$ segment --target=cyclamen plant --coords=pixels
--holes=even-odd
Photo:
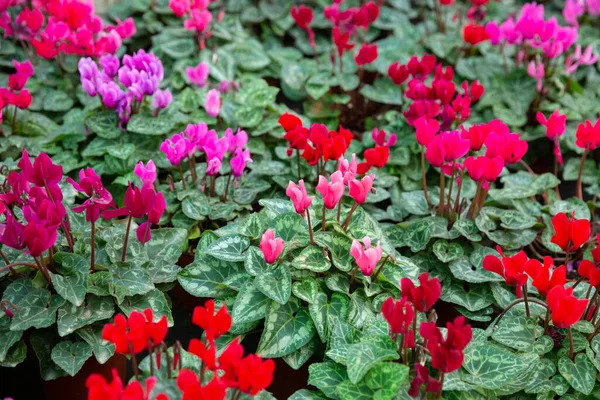
[[[164,341],[168,331],[167,320],[164,315],[156,323],[152,310],[148,308],[142,312],[134,311],[127,317],[119,313],[114,319],[114,324],[105,324],[102,334],[103,339],[114,344],[118,353],[129,355],[133,362],[135,378],[124,387],[118,372],[113,369],[113,381],[109,384],[101,374],[91,374],[87,380],[88,400],[101,400],[109,398],[135,400],[155,399],[166,400],[206,398],[218,400],[229,398],[238,398],[243,393],[255,397],[272,383],[275,365],[272,360],[263,360],[258,356],[251,354],[244,357],[244,350],[238,337],[228,343],[226,347],[217,349],[216,341],[230,330],[232,321],[226,307],[222,306],[216,313],[214,301],[208,300],[205,307],[195,307],[192,319],[193,324],[204,330],[204,339],[191,339],[187,354],[178,341],[169,349]],[[138,366],[136,355],[147,350],[149,356]],[[161,369],[167,373],[158,374]]]

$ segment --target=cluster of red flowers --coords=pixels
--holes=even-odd
[[[483,261],[483,268],[498,275],[502,276],[507,284],[516,287],[517,297],[522,297],[524,287],[526,295],[528,278],[532,278],[532,284],[538,291],[541,296],[546,297],[549,309],[552,313],[552,321],[557,328],[567,328],[580,320],[588,303],[587,299],[580,300],[573,296],[573,287],[565,288],[566,280],[566,268],[563,264],[555,269],[552,257],[545,257],[543,264],[539,260],[529,259],[523,250],[510,257],[504,255],[500,247],[496,247],[502,258],[487,254]],[[551,240],[568,254],[577,250],[585,244],[590,236],[591,229],[589,220],[569,218],[565,213],[559,213],[552,220],[555,233]],[[595,265],[589,261],[582,262],[581,275],[591,280],[592,275],[596,280]],[[599,249],[596,256],[600,255]],[[594,282],[600,284],[600,280]]]
[[[182,391],[182,400],[190,400],[207,398],[217,400],[226,398],[228,389],[254,396],[271,385],[275,366],[273,360],[262,360],[259,356],[252,354],[244,357],[244,350],[237,337],[217,358],[216,339],[229,331],[232,321],[225,305],[215,313],[215,303],[210,299],[204,307],[196,307],[192,320],[194,324],[204,329],[206,340],[192,339],[189,346],[189,351],[201,359],[200,377],[208,376],[207,371],[212,372],[212,379],[206,384],[196,373],[188,369],[180,369],[177,375],[177,386]],[[162,344],[168,330],[166,316],[162,317],[158,322],[154,322],[152,310],[147,309],[142,313],[133,310],[128,319],[121,315],[117,315],[113,324],[106,324],[103,331],[103,339],[115,344],[118,353],[133,355],[147,349],[152,354],[153,349]],[[113,382],[109,384],[103,377],[97,374],[91,375],[86,382],[88,389],[88,400],[148,400],[157,381],[156,377],[147,378],[145,391],[137,380],[124,387],[117,373],[113,370]],[[173,370],[177,369],[180,362],[177,352],[173,361]],[[161,393],[154,397],[158,400],[168,400],[167,396]],[[161,366],[160,351],[156,352],[157,368]]]
[[[26,249],[26,252],[36,259],[56,243],[57,231],[61,225],[69,241],[70,233],[65,222],[66,210],[62,203],[63,194],[58,184],[62,178],[62,167],[53,163],[47,153],[42,153],[31,162],[27,152],[24,148],[21,159],[17,164],[21,171],[11,171],[7,178],[7,184],[0,188],[0,215],[4,214],[5,222],[0,224],[0,243],[18,250]],[[44,274],[49,283],[51,279],[42,257],[36,267]],[[23,225],[14,213],[18,208],[27,224]]]
[[[453,123],[459,123],[467,120],[470,115],[472,103],[477,101],[484,93],[484,88],[477,80],[470,85],[466,82],[461,85],[463,92],[459,92],[454,81],[454,69],[448,65],[444,70],[443,64],[438,64],[435,55],[424,54],[420,60],[416,56],[412,56],[407,64],[393,63],[388,69],[388,74],[391,80],[402,88],[404,83],[410,76],[404,96],[413,101],[404,113],[409,124],[413,125],[417,119],[423,117],[429,120],[435,119],[439,121],[442,130],[446,130],[451,127]],[[433,78],[430,84],[426,82],[433,73]]]
[[[123,40],[135,35],[136,29],[133,19],[129,18],[124,21],[117,20],[117,25],[105,25],[102,19],[95,13],[93,1],[67,0],[42,0],[35,3],[35,8],[31,9],[23,5],[25,1],[19,0],[14,0],[9,2],[1,2],[0,7],[0,30],[4,31],[5,36],[12,36],[30,43],[40,57],[51,59],[62,53],[69,54],[92,56],[98,56],[115,53],[122,43]],[[21,7],[17,17],[13,21],[8,10],[12,7]]]
[[[427,313],[441,296],[441,285],[438,277],[430,279],[428,273],[423,273],[419,278],[420,286],[416,287],[409,278],[402,278],[401,283],[401,299],[395,300],[390,297],[382,304],[382,313],[389,324],[392,336],[395,340],[398,335],[402,335],[401,345],[407,359],[408,349],[415,349],[415,333],[418,312]],[[462,364],[464,357],[463,351],[472,338],[472,330],[470,326],[465,324],[465,317],[458,317],[454,322],[447,324],[447,334],[444,340],[439,328],[432,322],[421,322],[419,329],[420,336],[425,340],[424,344],[431,356],[431,366],[438,370],[440,377],[444,374],[457,370]],[[423,365],[418,362],[415,366],[415,375],[411,383],[409,394],[417,399],[421,394],[421,387],[425,386],[425,392],[436,393],[440,392],[442,388],[442,381],[429,376],[429,370]]]
[[[344,0],[334,0],[333,4],[324,8],[324,16],[333,24],[332,39],[337,51],[340,61],[340,71],[342,71],[342,57],[345,51],[353,49],[359,38],[359,31],[367,32],[370,26],[379,17],[379,5],[372,1],[367,2],[360,7],[349,7],[342,10],[341,7]],[[291,8],[291,14],[297,26],[307,32],[310,45],[316,50],[315,35],[311,25],[313,18],[313,10],[303,5]],[[364,42],[355,57],[355,62],[360,66],[371,63],[377,59],[378,55],[378,49],[376,44],[371,44]],[[332,62],[335,66],[335,59],[332,55]],[[354,44],[350,41],[354,37]]]
[[[353,138],[352,132],[340,126],[338,131],[328,130],[326,126],[322,124],[314,124],[309,128],[302,127],[302,121],[297,117],[288,113],[284,113],[279,117],[279,122],[286,133],[284,137],[289,143],[288,155],[291,155],[293,150],[302,151],[302,157],[307,161],[309,165],[317,165],[321,159],[325,162],[332,160],[336,161],[345,154]]]
[[[371,167],[382,168],[387,164],[390,154],[389,148],[396,144],[397,138],[396,134],[390,134],[389,137],[385,131],[374,128],[372,132],[372,137],[375,142],[375,147],[373,148],[366,149],[364,153],[365,162],[359,163],[357,173],[362,174],[368,172]]]
[[[8,82],[8,88],[0,88],[0,125],[2,122],[2,110],[10,105],[12,105],[20,109],[26,109],[30,106],[32,99],[28,89],[24,89],[25,86],[29,78],[34,75],[34,70],[33,66],[29,60],[21,63],[15,60],[12,60],[16,70],[16,73],[9,75]],[[15,122],[13,120],[13,128]],[[17,113],[13,117],[14,119]]]
[[[595,149],[600,146],[600,119],[599,117],[593,125],[591,121],[587,120],[583,123],[579,124],[576,133],[576,141],[575,143],[579,148],[590,151]]]

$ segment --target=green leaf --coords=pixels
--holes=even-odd
[[[292,286],[292,293],[297,297],[309,303],[313,303],[317,296],[319,287],[317,282],[313,277],[308,277],[303,280],[299,282],[295,282]]]
[[[30,339],[31,346],[34,350],[36,355],[39,360],[40,372],[41,376],[44,381],[50,381],[66,375],[68,374],[54,362],[51,356],[53,348],[60,340],[54,329],[46,329],[44,330],[36,330],[32,332]]]
[[[332,362],[325,362],[321,363],[314,363],[309,366],[309,373],[308,384],[319,389],[329,398],[336,399],[340,398],[336,392],[336,387],[340,384],[348,379],[346,370],[342,365]]]
[[[223,282],[230,276],[240,272],[239,264],[219,260],[213,257],[205,255],[183,269],[178,275],[178,281],[187,292],[197,297],[209,297],[222,298],[228,295],[232,292]]]
[[[399,87],[392,82],[388,77],[376,79],[373,85],[364,85],[361,89],[359,93],[368,99],[379,103],[397,105],[401,105],[403,102],[401,93]]]
[[[263,119],[264,108],[259,107],[244,105],[239,107],[235,110],[234,117],[240,126],[246,128],[252,128],[258,126]]]
[[[464,375],[463,378],[466,382],[471,383],[486,389],[500,389],[506,385],[509,381],[517,376],[524,370],[529,367],[531,361],[505,350],[498,347],[487,345],[480,345],[466,352],[463,367],[470,373]],[[531,355],[537,357],[536,355]]]
[[[503,281],[502,277],[487,270],[483,269],[481,261],[474,266],[467,257],[460,257],[460,258],[450,263],[449,268],[453,275],[460,280],[472,283],[477,283],[497,281]],[[487,247],[482,249],[488,249]]]
[[[339,292],[344,294],[348,294],[350,289],[350,278],[346,275],[338,273],[334,273],[325,277],[325,283],[327,288],[335,292]]]
[[[282,238],[286,243],[290,241],[300,232],[306,230],[306,226],[301,216],[294,212],[295,213],[286,213],[276,216],[273,220],[271,226],[273,227],[276,237]]]
[[[153,289],[146,294],[126,297],[124,301],[118,305],[125,315],[129,315],[133,310],[141,312],[148,308],[152,309],[155,321],[153,322],[158,322],[163,316],[167,316],[168,326],[173,326],[173,319],[170,307],[165,294],[161,291],[157,289]]]
[[[459,219],[453,226],[453,228],[460,232],[464,237],[473,242],[479,242],[482,238],[476,225],[472,220],[463,219]]]
[[[21,364],[26,359],[28,351],[28,347],[24,339],[19,341],[19,342],[10,348],[2,362],[0,360],[0,366],[9,368],[13,368],[19,364]]]
[[[351,271],[354,265],[354,259],[350,253],[350,248],[352,244],[352,240],[346,236],[336,232],[317,232],[314,236],[315,242],[320,246],[328,250],[331,254],[331,258],[335,267],[342,271],[347,272]]]
[[[591,215],[589,209],[587,205],[584,201],[574,197],[567,200],[562,200],[556,201],[550,205],[550,214],[555,215],[561,212],[568,213],[575,212],[575,219],[590,219]]]
[[[279,264],[274,268],[256,276],[254,283],[257,288],[266,296],[275,301],[281,304],[285,304],[288,300],[291,294],[291,290],[292,282],[289,267],[287,264]]]
[[[366,385],[375,392],[374,399],[393,399],[396,395],[401,386],[408,384],[410,367],[397,363],[387,363],[380,363],[374,366],[365,378]]]
[[[145,135],[165,135],[170,133],[173,129],[175,121],[169,117],[162,114],[156,117],[149,114],[134,114],[131,118],[127,125],[128,132],[130,132]]]
[[[56,320],[56,312],[66,301],[60,296],[56,295],[52,295],[46,289],[35,289],[30,291],[26,297],[17,302],[13,302],[17,308],[10,327],[11,330],[26,330],[32,327],[39,329],[53,325]]]
[[[57,326],[59,335],[63,337],[74,332],[78,329],[99,321],[111,318],[114,313],[114,303],[112,299],[105,297],[100,297],[90,294],[84,304],[80,306],[76,306],[70,303],[65,303],[58,311]]]
[[[294,352],[309,342],[314,336],[316,332],[315,327],[308,313],[304,308],[298,311],[298,305],[296,301],[290,301],[284,305],[274,302],[268,307],[264,330],[259,343],[257,353],[262,357],[272,358],[285,356]]]
[[[232,319],[234,324],[242,324],[256,321],[264,319],[267,307],[272,301],[260,291],[256,287],[253,282],[248,282],[243,285],[235,299],[232,311]]]
[[[80,369],[81,369],[88,358],[92,356],[92,350],[89,344],[85,342],[78,342],[64,341],[57,344],[52,350],[51,356],[53,361],[61,368],[71,376],[75,376]]]
[[[102,339],[102,329],[98,328],[98,330],[91,326],[86,326],[76,332],[83,340],[89,344],[98,363],[103,364],[107,361],[114,355],[115,351],[115,345]]]
[[[473,312],[478,311],[487,307],[493,303],[494,299],[487,285],[483,284],[470,288],[469,292],[466,292],[462,284],[453,282],[449,287],[442,292],[441,300],[460,305]]]
[[[537,321],[533,318],[529,318],[517,316],[508,317],[503,318],[500,324],[491,337],[498,342],[516,350],[527,352],[533,351],[536,335]]]
[[[353,383],[357,383],[377,364],[383,361],[395,360],[399,358],[397,351],[397,347],[390,338],[389,341],[360,343],[355,344],[348,346],[347,360],[349,380]],[[388,343],[388,345],[384,345],[381,343]]]
[[[424,249],[427,245],[432,235],[434,227],[433,221],[429,220],[420,220],[411,224],[408,228],[404,233],[404,239],[407,245],[409,245],[412,252],[418,252]]]
[[[336,393],[338,394],[340,400],[370,400],[375,399],[374,395],[374,391],[362,382],[359,384],[352,383],[351,381],[347,380],[338,385],[336,389]]]
[[[54,259],[57,263],[57,275],[50,272],[52,279],[52,283],[58,294],[71,303],[76,306],[80,306],[83,302],[87,290],[90,267],[86,259],[78,255],[70,253],[59,252],[55,254]]]
[[[44,111],[55,112],[65,112],[72,108],[74,103],[71,97],[66,92],[55,90],[51,90],[44,96],[43,103],[43,107]]]
[[[117,302],[121,303],[126,296],[130,296],[147,293],[155,287],[152,281],[146,270],[139,267],[128,262],[115,262],[108,268],[112,275],[112,279],[109,285],[109,290],[112,295],[117,298]]]
[[[576,354],[574,363],[567,357],[561,357],[558,361],[558,368],[560,373],[575,390],[584,394],[585,395],[589,395],[594,388],[596,373],[595,367],[586,354]]]
[[[315,352],[317,348],[317,340],[311,340],[311,341],[293,353],[283,357],[284,360],[292,369],[297,370],[301,368],[312,356]]]
[[[313,391],[305,389],[300,389],[290,396],[288,400],[325,400],[328,398],[320,392],[318,391]]]
[[[153,262],[160,260],[170,264],[176,264],[179,260],[187,240],[187,230],[174,228],[162,228],[160,229],[152,230],[152,239],[144,245],[145,252],[149,260]]]
[[[87,128],[102,138],[107,139],[116,139],[125,133],[118,127],[118,115],[113,109],[99,112],[88,117],[85,121]]]
[[[208,202],[208,198],[203,194],[200,193],[199,195],[195,195],[189,196],[184,199],[182,203],[182,212],[188,217],[194,220],[200,221],[206,219],[211,213],[212,208]]]
[[[179,39],[170,40],[165,42],[160,45],[160,49],[166,54],[172,58],[177,59],[182,59],[191,56],[196,49],[196,44],[192,38],[177,38]]]
[[[520,230],[531,228],[537,223],[537,219],[533,216],[524,214],[518,211],[512,210],[508,210],[503,212],[500,218],[502,227],[507,229]]]
[[[269,267],[266,263],[264,256],[261,250],[255,246],[251,246],[245,253],[246,258],[244,264],[245,269],[250,275],[254,276],[258,276],[268,271]]]
[[[456,259],[460,257],[464,254],[463,248],[457,243],[451,242],[449,243],[445,240],[437,240],[433,246],[433,251],[437,258],[442,262],[447,263]]]
[[[265,230],[265,226],[264,217],[261,213],[254,213],[249,215],[247,219],[245,220],[241,229],[240,233],[253,239],[256,239],[261,237]]]
[[[314,246],[308,246],[293,260],[292,264],[295,268],[302,269],[306,269],[311,271],[320,273],[327,271],[331,267],[331,263],[325,257],[321,248]]]
[[[154,284],[164,283],[168,283],[172,282],[176,280],[178,273],[182,270],[179,266],[169,263],[163,260],[158,260],[155,262],[148,262],[143,265],[145,268],[151,279]]]
[[[231,235],[227,236],[224,236],[211,243],[205,251],[207,254],[224,261],[230,261],[234,262],[239,261],[244,261],[245,257],[244,252],[250,245],[249,241],[246,237],[239,235]]]
[[[4,361],[12,346],[20,340],[24,332],[20,330],[10,330],[11,318],[5,317],[0,319],[0,362]]]

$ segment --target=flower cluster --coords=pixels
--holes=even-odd
[[[34,68],[30,61],[20,62],[13,60],[13,64],[16,70],[14,74],[9,75],[8,80],[8,88],[0,88],[0,126],[2,122],[2,109],[11,105],[15,107],[12,124],[13,130],[16,122],[16,109],[26,109],[31,105],[32,97],[28,89],[24,88],[30,78],[34,73]]]
[[[470,326],[465,324],[465,318],[461,316],[457,318],[452,322],[447,323],[447,332],[444,337],[434,322],[421,322],[418,331],[424,342],[418,347],[416,333],[418,317],[418,312],[427,313],[439,299],[441,295],[441,284],[438,278],[430,278],[427,272],[419,276],[419,287],[415,285],[409,278],[403,278],[400,283],[401,291],[401,297],[398,301],[390,297],[382,304],[382,313],[389,325],[391,337],[395,340],[399,340],[401,345],[401,354],[406,364],[409,360],[408,351],[412,349],[413,354],[412,361],[419,358],[415,356],[421,347],[426,348],[430,356],[431,366],[439,371],[439,379],[429,376],[429,371],[423,364],[417,363],[413,366],[415,374],[410,386],[409,395],[415,398],[419,397],[423,385],[426,393],[441,393],[443,384],[443,376],[460,368],[464,359],[464,349],[472,338],[472,330]]]
[[[230,127],[225,131],[224,136],[220,138],[214,129],[209,129],[205,123],[199,124],[189,124],[184,131],[167,139],[161,144],[160,149],[173,166],[178,166],[185,158],[189,160],[193,183],[196,179],[195,172],[195,155],[197,151],[205,154],[207,166],[205,172],[211,179],[211,195],[214,195],[214,180],[221,168],[225,154],[230,153],[231,176],[234,176],[236,186],[247,164],[252,162],[249,149],[246,148],[248,141],[248,134],[239,128],[235,134]],[[185,186],[185,181],[182,175],[182,181]],[[229,185],[225,192],[228,193]]]
[[[491,21],[487,23],[485,30],[492,44],[505,46],[507,45],[518,46],[516,62],[520,64],[524,63],[528,65],[528,74],[537,81],[537,91],[542,92],[544,79],[548,74],[550,61],[566,54],[565,62],[565,73],[570,74],[575,72],[580,65],[593,65],[599,57],[592,54],[591,44],[583,53],[581,46],[577,46],[574,52],[567,55],[568,51],[576,42],[578,38],[578,28],[574,26],[561,26],[555,17],[545,18],[544,5],[533,2],[525,4],[516,18],[511,16],[504,22]],[[566,7],[573,7],[568,3]]]
[[[172,102],[172,96],[168,89],[164,90],[158,89],[164,75],[163,64],[153,53],[147,53],[142,49],[132,55],[124,55],[121,62],[116,56],[104,55],[99,60],[99,66],[90,58],[82,58],[79,62],[80,81],[84,90],[92,97],[98,95],[106,108],[117,110],[122,125],[126,124],[133,113],[139,112],[141,107],[148,96],[155,96],[152,103],[156,115],[160,109],[166,108]]]
[[[586,10],[592,16],[600,16],[600,3],[596,0],[566,0],[564,8],[562,13],[565,20],[568,24],[576,26],[578,25],[578,18],[585,14]]]
[[[117,25],[105,25],[101,17],[96,14],[93,1],[67,0],[44,0],[35,3],[35,8],[28,8],[23,1],[3,2],[0,6],[0,30],[4,31],[4,36],[13,37],[30,42],[38,56],[48,59],[54,58],[61,54],[70,54],[84,56],[96,57],[106,54],[114,54],[121,45],[123,40],[131,37],[137,32],[133,18],[129,18],[124,21],[117,20]],[[11,15],[17,15],[15,19],[11,19]]]
[[[424,116],[427,120],[436,119],[440,123],[441,129],[445,130],[456,124],[466,121],[470,117],[472,103],[478,101],[484,93],[484,88],[477,80],[470,85],[465,81],[461,85],[462,93],[458,90],[454,81],[454,69],[448,65],[445,69],[442,64],[438,64],[435,56],[425,53],[420,60],[417,56],[412,56],[407,64],[393,63],[388,69],[388,74],[391,80],[402,89],[404,96],[412,101],[404,114],[409,124],[414,125],[415,121]],[[426,82],[433,73],[433,78],[430,84]],[[403,85],[410,78],[405,92]]]
[[[366,149],[364,153],[365,162],[363,162],[358,165],[358,173],[363,174],[367,172],[371,167],[382,168],[387,164],[390,154],[389,148],[395,145],[398,137],[393,133],[388,136],[385,131],[374,128],[372,131],[372,137],[375,142],[375,147]]]
[[[299,118],[289,113],[283,113],[279,119],[279,123],[286,132],[284,138],[289,142],[288,156],[295,149],[298,153],[302,151],[302,157],[307,161],[309,165],[318,165],[321,161],[325,163],[330,160],[337,160],[345,154],[352,141],[353,137],[352,132],[340,126],[338,131],[330,130],[323,124],[314,124],[309,128],[303,127],[302,122]]]
[[[169,6],[177,18],[185,17],[184,26],[186,30],[194,32],[194,33],[202,50],[205,46],[205,40],[212,35],[212,31],[210,27],[213,17],[212,13],[208,9],[209,3],[214,0],[169,0]]]
[[[153,398],[160,400],[169,400],[165,393],[153,393],[159,379],[155,376],[148,377],[143,388],[137,369],[136,354],[148,349],[151,375],[154,371],[154,354],[157,368],[161,369],[161,358],[164,353],[167,357],[167,379],[172,379],[172,372],[177,372],[176,383],[184,399],[208,398],[218,400],[226,398],[228,390],[233,390],[235,396],[244,393],[254,396],[269,386],[272,382],[275,364],[272,360],[262,360],[259,356],[252,354],[244,357],[244,350],[238,338],[231,342],[218,357],[215,340],[229,331],[232,321],[225,305],[216,314],[214,301],[208,300],[205,307],[196,307],[193,314],[192,323],[204,329],[206,340],[191,339],[188,351],[201,359],[200,378],[193,370],[181,368],[180,345],[174,347],[172,365],[169,361],[169,352],[163,342],[168,330],[166,315],[156,322],[151,309],[147,309],[142,313],[134,310],[127,318],[121,314],[117,315],[112,324],[106,324],[102,333],[102,338],[114,344],[118,353],[127,354],[132,356],[136,379],[124,388],[117,371],[113,369],[113,379],[110,384],[100,374],[93,374],[87,378],[88,400],[112,399],[119,400],[146,400]],[[209,370],[212,377],[208,383],[202,379]]]
[[[50,283],[52,278],[49,273],[42,254],[55,245],[57,238],[57,232],[60,226],[71,246],[72,240],[66,219],[66,210],[62,202],[63,198],[62,190],[58,184],[63,178],[62,167],[53,163],[47,153],[42,153],[31,162],[27,150],[23,149],[21,160],[17,164],[21,171],[11,171],[7,178],[8,184],[0,195],[0,215],[4,214],[5,222],[0,224],[0,243],[17,250],[24,250],[36,260],[36,265],[31,265],[40,271]]]
[[[118,217],[128,217],[128,223],[124,245],[122,261],[125,261],[130,224],[133,218],[139,219],[147,215],[147,220],[138,226],[136,234],[140,243],[144,244],[152,239],[151,230],[152,225],[158,224],[166,208],[166,202],[162,193],[156,191],[154,180],[156,176],[154,163],[150,160],[145,168],[141,161],[134,171],[138,177],[142,180],[143,184],[141,188],[136,186],[130,182],[124,197],[124,206],[121,208],[114,208],[102,212],[102,216],[106,219],[110,219]]]

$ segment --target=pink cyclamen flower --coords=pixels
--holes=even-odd
[[[250,156],[250,152],[248,149],[244,150],[239,146],[235,151],[235,156],[231,158],[230,163],[233,176],[237,178],[241,177],[245,168],[246,164],[253,162]]]
[[[153,184],[157,177],[156,166],[153,160],[149,160],[145,167],[143,161],[141,161],[135,166],[134,171],[135,175],[141,179],[144,184]]]
[[[285,246],[284,240],[280,238],[275,238],[273,229],[269,229],[264,232],[259,246],[264,256],[266,263],[271,264],[275,263],[278,258],[284,250]]]
[[[192,9],[189,15],[190,15],[189,19],[184,21],[184,29],[191,31],[196,31],[199,33],[203,33],[207,29],[210,24],[212,20],[212,14],[210,11],[206,10]]]
[[[333,209],[338,203],[342,197],[344,193],[345,189],[342,172],[339,170],[330,175],[331,181],[329,182],[323,175],[319,176],[318,184],[315,189],[320,192],[323,197],[324,206],[328,209]]]
[[[541,125],[546,127],[546,135],[554,144],[554,148],[553,152],[559,164],[563,166],[563,159],[560,147],[560,137],[564,132],[566,128],[566,120],[567,116],[563,114],[560,114],[559,110],[555,110],[547,120],[543,113],[539,112],[536,115],[537,120]]]
[[[205,100],[204,106],[206,111],[209,116],[213,117],[217,117],[219,114],[221,106],[221,102],[220,95],[219,91],[215,89],[211,89],[207,94]]]
[[[529,75],[537,81],[536,87],[538,92],[542,92],[543,80],[545,73],[545,69],[543,63],[540,62],[536,64],[533,60],[529,63],[527,71]]]
[[[310,206],[314,197],[315,196],[308,196],[306,188],[303,180],[299,180],[298,184],[293,183],[295,182],[290,181],[286,190],[286,195],[290,197],[290,199],[293,203],[296,213],[303,215]]]
[[[166,156],[170,163],[174,166],[178,165],[189,153],[189,149],[193,146],[187,138],[180,134],[175,134],[171,139],[167,139],[161,144],[160,149]]]
[[[379,241],[376,247],[371,247],[371,239],[367,236],[363,237],[364,248],[358,240],[353,240],[352,247],[351,245],[350,253],[354,258],[363,275],[368,276],[372,274],[382,256],[382,251]]]
[[[202,62],[195,67],[186,67],[186,73],[188,78],[191,83],[201,88],[207,84],[209,73],[209,66],[207,62]]]
[[[593,50],[592,45],[588,45],[582,53],[581,45],[578,44],[572,57],[570,56],[567,57],[565,63],[565,69],[568,74],[572,74],[577,70],[580,65],[592,65],[597,62],[599,57],[598,54],[593,54]]]
[[[187,13],[190,8],[190,1],[188,0],[170,0],[169,2],[169,6],[175,15],[177,17],[181,17]]]
[[[151,232],[151,226],[154,224],[158,224],[166,208],[166,202],[162,193],[158,193],[155,197],[153,207],[148,210],[148,220],[140,225],[137,230],[136,235],[140,243],[143,245],[149,241],[150,241],[152,237]]]
[[[562,15],[567,23],[574,26],[578,26],[578,18],[585,13],[585,0],[566,0]]]
[[[429,145],[433,140],[435,136],[440,130],[440,123],[435,119],[429,119],[423,116],[415,120],[413,124],[416,130],[416,137],[417,141],[420,145],[425,146]]]
[[[349,182],[349,192],[350,196],[354,199],[357,204],[363,204],[365,201],[372,188],[373,182],[375,178],[375,174],[371,174],[365,176],[360,180],[355,179]]]
[[[77,213],[86,212],[86,220],[90,222],[95,222],[99,217],[101,212],[115,206],[113,200],[112,196],[108,190],[104,188],[100,178],[92,168],[86,168],[79,171],[79,183],[77,183],[71,178],[67,176],[66,181],[72,185],[74,189],[87,195],[88,199],[80,206],[74,207],[73,211]]]
[[[395,145],[397,141],[397,136],[394,132],[388,136],[384,129],[380,129],[374,128],[372,131],[372,137],[376,144],[376,145],[380,146],[391,147]]]
[[[168,89],[162,90],[158,89],[155,93],[152,103],[152,107],[155,108],[156,112],[160,109],[164,109],[172,102],[173,98],[171,93]]]
[[[229,127],[225,132],[225,137],[227,141],[228,145],[228,151],[232,153],[238,148],[242,148],[245,147],[248,141],[248,137],[247,133],[239,128],[238,129],[236,135]]]
[[[455,161],[467,154],[470,149],[470,144],[469,140],[462,137],[458,131],[448,131],[434,137],[427,147],[426,152],[426,159],[435,167],[441,167],[446,163]]]
[[[352,154],[351,161],[346,160],[342,155],[338,161],[338,169],[343,175],[343,183],[347,186],[351,180],[355,179],[357,173],[358,165],[355,154]]]

